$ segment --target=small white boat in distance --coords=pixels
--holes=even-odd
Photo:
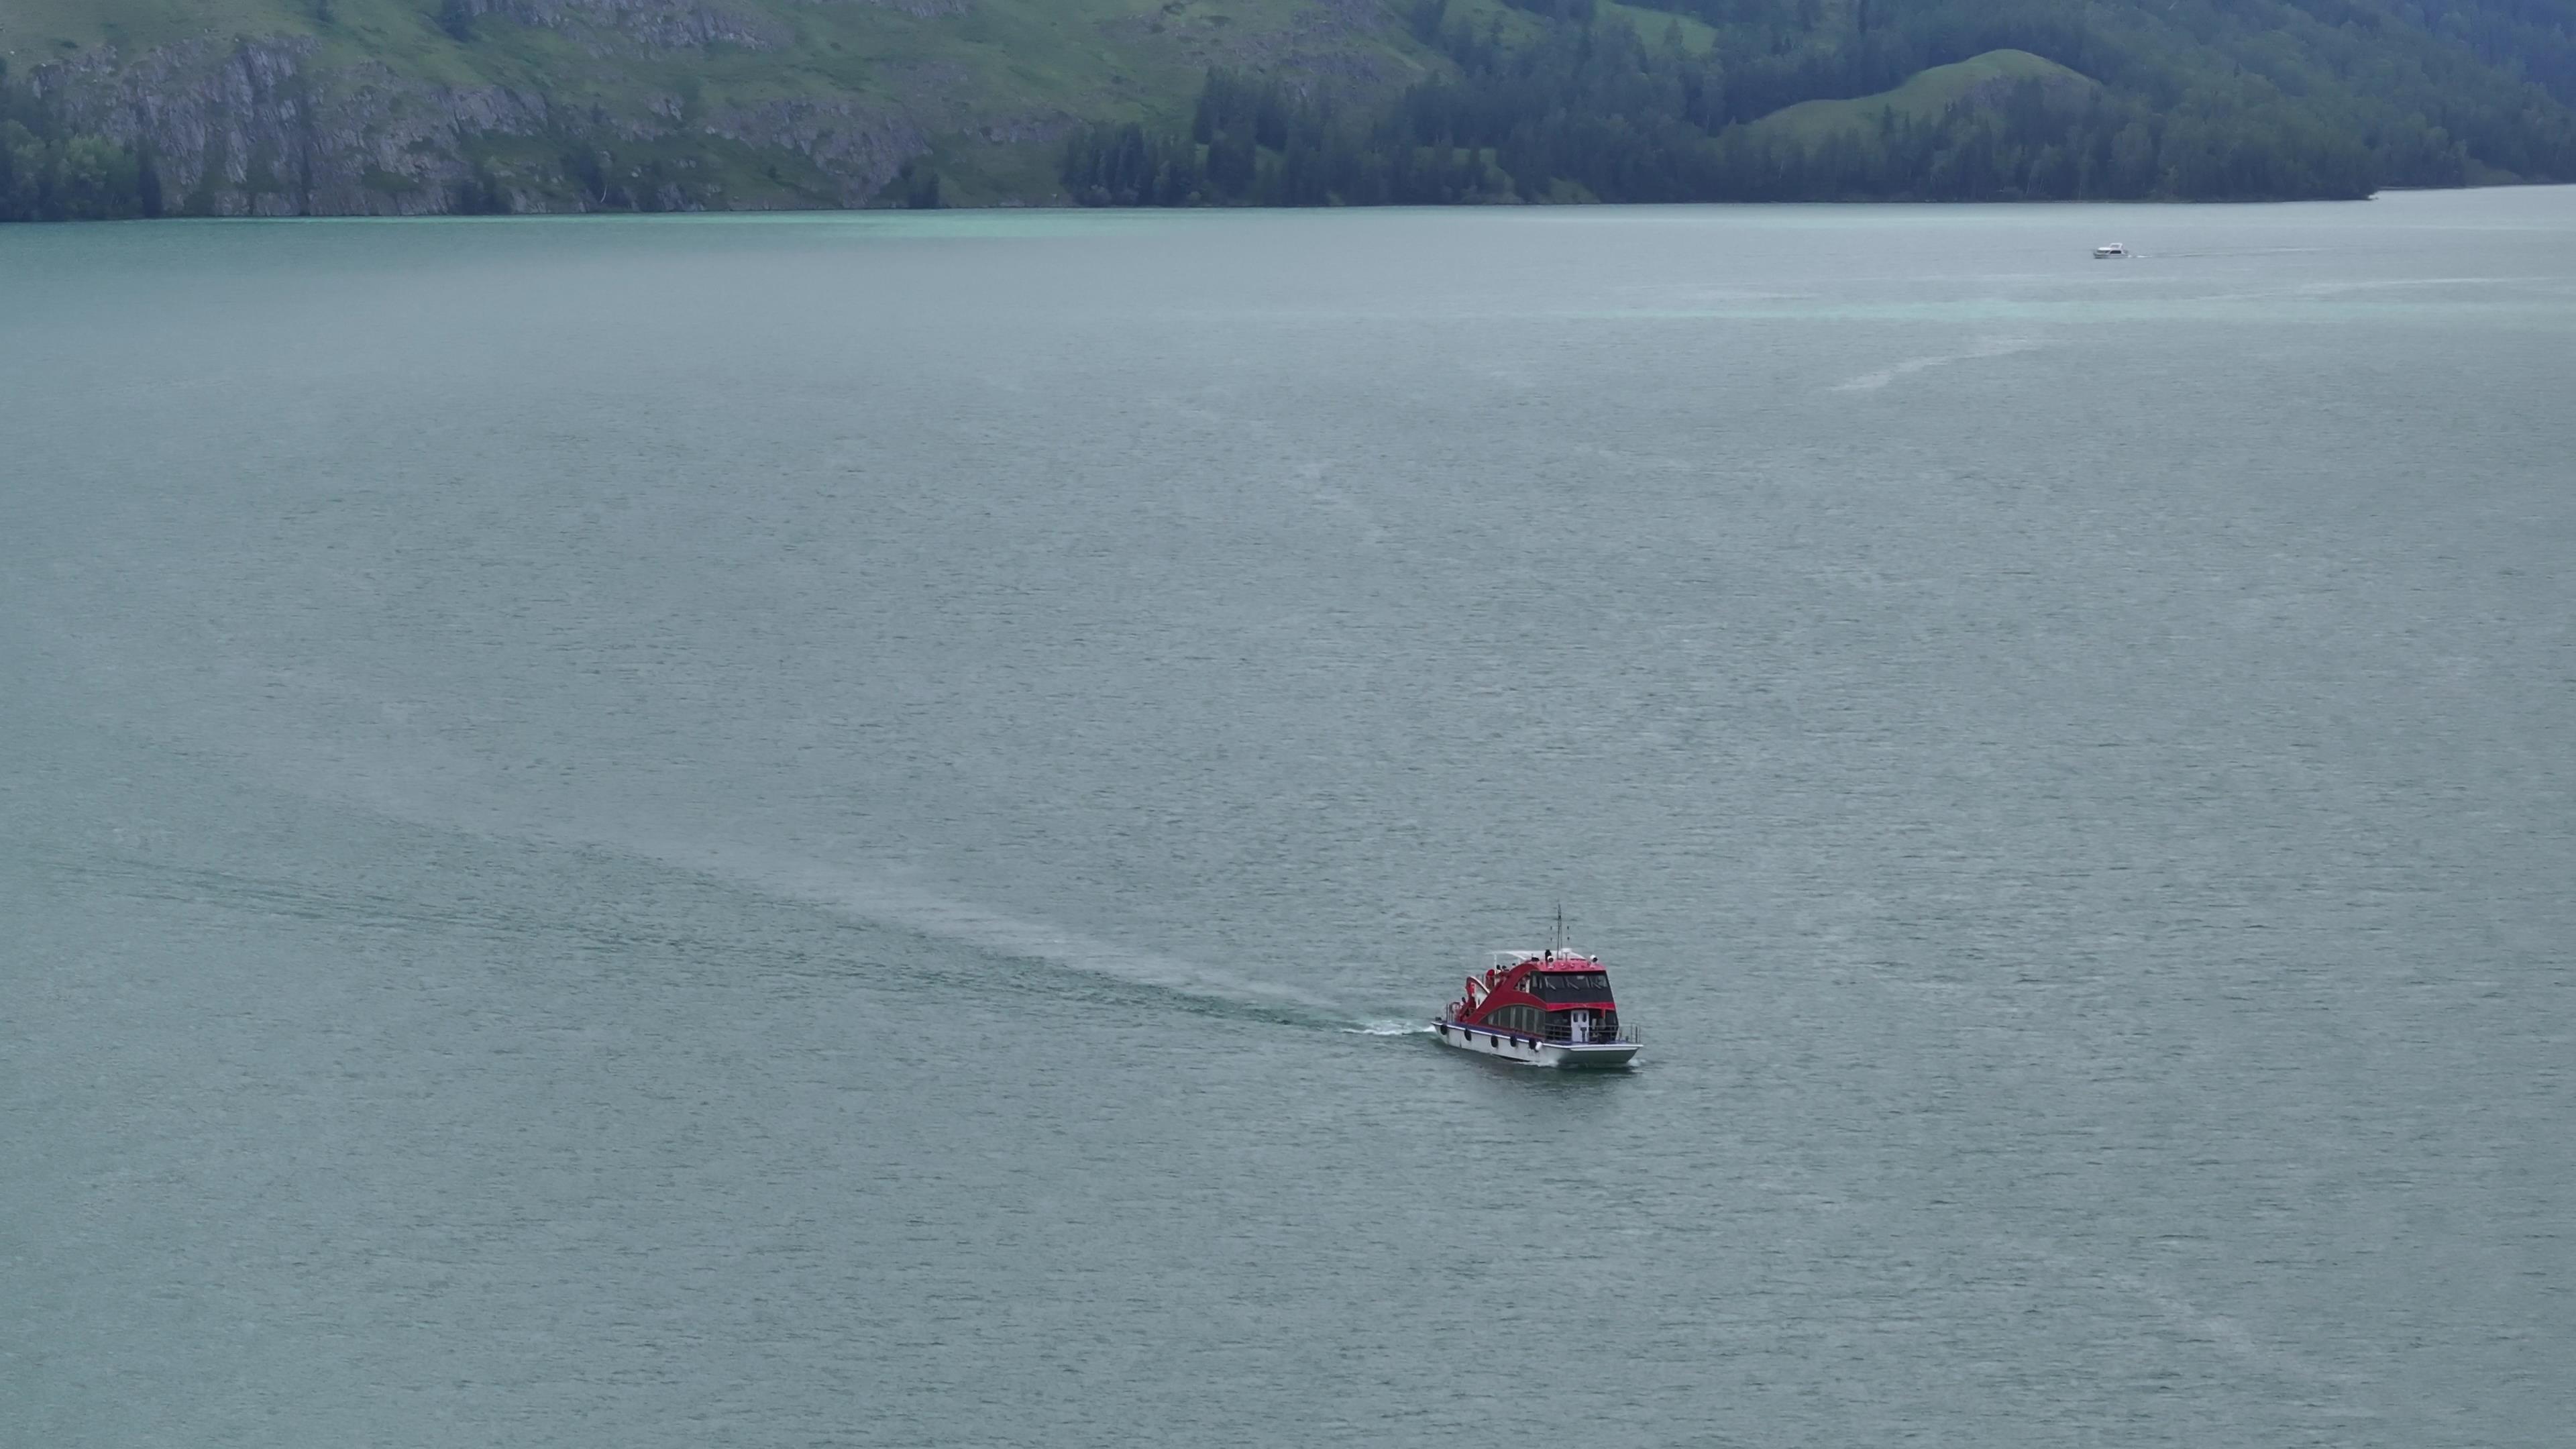
[[[2130,255],[2125,246],[2117,241],[2096,246],[2093,251],[2094,259],[2111,259],[2124,258]]]

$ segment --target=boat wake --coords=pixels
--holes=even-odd
[[[1381,1037],[1398,1037],[1431,1034],[1433,1029],[1427,1022],[1400,1020],[1375,1020],[1342,1027],[1344,1033]]]
[[[375,792],[336,791],[328,797],[409,824],[520,841],[533,846],[608,852],[929,940],[955,943],[992,957],[1162,995],[1198,1013],[1269,1021],[1316,1030],[1367,1030],[1386,1025],[1366,1009],[1169,955],[1117,945],[1047,922],[1020,917],[944,894],[916,880],[900,863],[836,862],[760,846],[675,839],[624,831],[508,820],[465,821]]]
[[[900,867],[875,871],[736,846],[675,847],[620,841],[614,847],[751,890],[928,939],[957,943],[991,956],[1164,995],[1202,1013],[1270,1021],[1309,1028],[1375,1031],[1378,1026],[1412,1028],[1411,1024],[1377,1020],[1316,995],[1157,952],[1116,945],[1054,924],[1013,915],[943,894],[906,878]]]
[[[2042,344],[2032,339],[2001,337],[1982,340],[1961,352],[1913,358],[1898,362],[1889,367],[1854,377],[1836,385],[1832,390],[1836,392],[1865,392],[1883,389],[1900,378],[1927,369],[1959,362],[1996,358],[2037,349]]]

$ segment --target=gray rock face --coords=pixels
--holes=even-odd
[[[60,105],[73,126],[133,148],[154,168],[171,206],[221,215],[416,214],[449,211],[470,174],[462,142],[470,134],[533,134],[547,125],[546,100],[505,90],[440,88],[402,81],[373,64],[321,77],[313,67],[318,44],[305,36],[222,41],[196,40],[149,51],[120,68],[107,52],[40,71],[39,88]]]
[[[762,149],[782,149],[807,159],[837,181],[843,206],[861,206],[895,176],[905,162],[928,149],[929,141],[909,118],[899,113],[872,110],[852,102],[781,100],[746,108],[729,109],[711,117],[704,127],[707,134]]]
[[[766,49],[785,44],[791,36],[776,20],[751,11],[694,0],[461,0],[470,15],[497,14],[526,25],[557,30],[593,28],[630,38],[650,49],[666,51],[730,44],[753,49]]]
[[[70,133],[100,135],[135,152],[168,211],[230,216],[430,214],[463,210],[565,210],[869,204],[939,137],[942,145],[1025,149],[1054,143],[1092,112],[1081,98],[1014,96],[952,53],[870,56],[799,30],[869,10],[900,14],[899,35],[963,14],[970,26],[990,0],[418,0],[419,44],[438,48],[427,65],[352,58],[357,32],[188,39],[131,54],[105,46],[36,67],[27,76]],[[1171,0],[1160,9],[1097,24],[1086,60],[1110,62],[1096,100],[1117,114],[1138,95],[1118,57],[1131,47],[1168,71],[1222,65],[1271,70],[1327,90],[1386,89],[1401,69],[1370,39],[1389,25],[1387,0],[1296,0],[1259,27],[1197,13],[1194,0]],[[780,83],[744,83],[740,52],[760,53]],[[477,85],[453,79],[482,74],[556,77]]]
[[[800,157],[829,180],[840,205],[862,205],[929,143],[919,127],[899,112],[874,110],[856,102],[779,101],[718,111],[691,124],[678,97],[652,96],[639,114],[563,113],[543,95],[500,87],[441,87],[404,79],[375,63],[326,70],[318,65],[319,44],[307,36],[226,41],[194,40],[149,51],[124,64],[105,50],[39,69],[34,78],[39,92],[78,131],[100,135],[132,149],[155,173],[169,209],[222,216],[413,215],[451,212],[473,204],[478,184],[499,187],[499,202],[514,210],[572,209],[601,203],[559,175],[496,177],[476,167],[477,146],[526,137],[567,155],[594,152],[602,141],[637,143],[715,138]],[[634,186],[632,203],[682,211],[703,205],[667,177]]]

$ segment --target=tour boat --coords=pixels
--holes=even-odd
[[[2093,251],[2094,259],[2114,259],[2127,257],[2129,253],[2123,244],[2115,242],[2098,245]]]
[[[1598,956],[1564,947],[1560,919],[1559,943],[1545,951],[1518,950],[1493,952],[1488,970],[1466,979],[1463,997],[1450,1004],[1434,1025],[1440,1040],[1448,1045],[1527,1064],[1567,1068],[1624,1068],[1636,1055],[1641,1044],[1634,1029],[1622,1023],[1606,973]]]

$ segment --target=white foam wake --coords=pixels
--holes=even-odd
[[[1945,364],[2003,356],[2036,349],[2041,344],[2033,340],[2016,338],[1993,338],[1980,341],[1966,351],[1907,359],[1887,368],[1859,375],[1835,386],[1832,390],[1838,392],[1874,391],[1885,387],[1900,377]]]
[[[1308,993],[1159,953],[1112,944],[1047,922],[1020,917],[944,895],[905,878],[896,870],[878,872],[735,846],[679,848],[652,846],[638,852],[756,890],[933,938],[965,944],[994,954],[1219,1002],[1291,1010],[1304,1015],[1347,1020],[1347,1013]],[[619,842],[621,849],[639,849],[631,842]]]

